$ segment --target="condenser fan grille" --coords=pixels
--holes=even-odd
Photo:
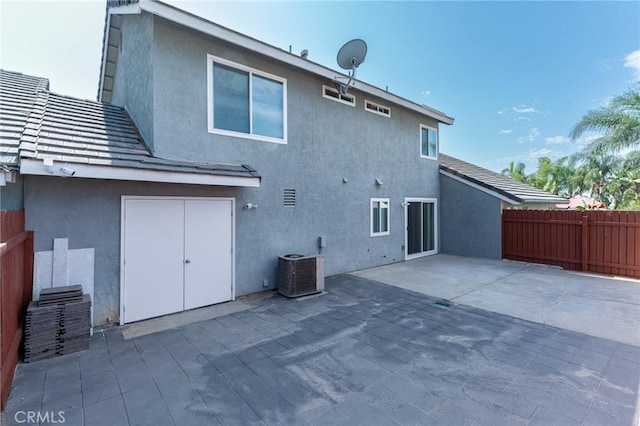
[[[323,258],[316,256],[287,255],[279,257],[278,262],[278,292],[287,297],[297,297],[317,293],[323,291],[324,287],[324,280],[322,264]]]

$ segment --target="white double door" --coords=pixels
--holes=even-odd
[[[233,296],[233,199],[123,197],[122,254],[121,312],[122,324],[231,300]]]

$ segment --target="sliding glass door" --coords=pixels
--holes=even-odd
[[[409,259],[426,255],[437,253],[437,238],[436,199],[407,198],[405,201],[405,209],[406,231],[405,257]]]

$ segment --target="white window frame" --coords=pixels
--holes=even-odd
[[[208,133],[215,134],[282,144],[287,144],[287,80],[281,77],[233,62],[213,55],[207,54],[207,103]],[[214,62],[216,63],[249,73],[249,103],[250,133],[246,133],[214,128],[214,113],[213,106],[214,94],[213,71]],[[252,76],[253,74],[282,83],[283,87],[283,139],[266,136],[253,134],[253,117],[252,110],[253,106],[252,97]]]
[[[384,105],[365,99],[364,105],[364,109],[369,112],[386,117],[390,118],[391,116],[391,109],[388,107]],[[380,109],[384,109],[388,111],[387,113],[380,111]],[[375,107],[375,109],[371,109],[367,107],[371,106]]]
[[[373,237],[390,235],[390,202],[389,198],[370,198],[370,236]],[[374,232],[374,213],[373,215],[374,203],[378,202],[387,202],[387,231]]]
[[[420,157],[426,159],[437,160],[439,151],[439,132],[436,127],[420,124],[419,137],[419,147]],[[436,151],[435,156],[424,155],[422,152],[422,129],[434,130],[436,134]]]
[[[327,99],[353,107],[357,106],[356,105],[356,96],[350,93],[345,95],[341,94],[336,88],[324,85],[322,87],[322,96]],[[330,91],[338,95],[338,98],[326,95],[326,91]],[[350,102],[343,99],[344,97],[351,98],[354,102]]]
[[[405,260],[409,260],[430,255],[438,254],[439,246],[439,221],[438,198],[433,198],[408,197],[404,200],[405,232]],[[422,251],[417,253],[411,254],[408,253],[409,248],[408,239],[409,238],[408,231],[409,224],[408,215],[409,202],[431,203],[434,204],[434,250]],[[421,240],[421,246],[423,243]]]

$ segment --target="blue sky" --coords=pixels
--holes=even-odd
[[[640,2],[301,2],[201,2],[171,0],[167,2],[275,46],[296,52],[308,48],[310,60],[338,70],[334,57],[342,44],[353,38],[365,38],[369,48],[366,60],[358,70],[358,78],[414,101],[440,110],[455,118],[454,126],[441,126],[440,143],[441,151],[499,172],[511,161],[525,162],[528,172],[534,172],[538,157],[545,154],[553,159],[576,152],[581,146],[566,139],[572,126],[588,110],[597,108],[640,82]],[[0,68],[49,78],[54,92],[90,99],[96,99],[105,8],[103,1],[54,2],[2,1],[0,5]]]

